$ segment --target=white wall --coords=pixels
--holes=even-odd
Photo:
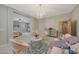
[[[0,5],[0,45],[5,44],[8,42],[8,29],[7,26],[8,28],[7,21],[8,21],[7,18],[7,7],[6,7],[2,5]]]
[[[56,16],[51,17],[51,18],[39,20],[39,31],[41,35],[45,29],[46,28],[47,28],[51,27],[56,29],[59,30],[59,22],[63,20],[69,20],[71,17],[71,13],[67,13],[69,14],[64,14]]]
[[[52,17],[51,18],[39,20],[39,30],[40,34],[42,34],[45,28],[53,27],[54,28],[58,30],[59,28],[59,21],[64,20],[72,19],[70,20],[78,22],[76,23],[77,27],[76,26],[77,34],[78,38],[79,36],[79,5],[77,5],[71,13],[61,15]]]
[[[39,20],[37,19],[33,19],[32,22],[32,33],[38,31],[39,31]]]
[[[23,21],[28,22],[30,23],[31,31],[30,33],[22,33],[23,35],[22,36],[24,41],[25,41],[29,42],[32,36],[33,26],[34,25],[32,21],[33,21],[33,19],[25,16],[21,14],[18,14],[21,12],[18,13],[19,12],[11,8],[8,8],[8,35],[9,39],[13,39],[12,35],[13,33],[13,21],[18,19],[22,19]],[[14,12],[14,11],[17,12],[17,14],[15,13]]]
[[[72,12],[72,20],[78,22],[76,23],[77,25],[77,30],[76,28],[77,32],[77,36],[79,37],[79,6],[78,4]]]
[[[13,13],[13,9],[9,8],[8,9],[8,40],[14,38],[12,37],[13,29],[13,17],[14,17]]]

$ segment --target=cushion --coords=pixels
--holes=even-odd
[[[51,51],[51,54],[62,54],[62,49],[57,47],[53,47]]]
[[[64,37],[67,38],[71,37],[71,34],[65,34]]]
[[[61,41],[55,41],[51,42],[50,46],[51,48],[56,47],[63,48],[67,48],[68,47],[64,40],[59,40]]]
[[[75,49],[76,52],[79,53],[79,43],[72,45],[71,48]]]
[[[79,38],[72,36],[71,37],[64,39],[64,41],[69,43],[71,45],[75,45],[73,44],[79,43]]]

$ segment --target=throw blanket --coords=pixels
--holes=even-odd
[[[42,40],[33,42],[31,40],[30,47],[28,49],[27,53],[30,54],[44,54],[42,53],[46,54],[48,50],[48,45],[43,41]]]

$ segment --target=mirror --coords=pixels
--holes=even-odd
[[[28,33],[29,33],[31,28],[30,27],[30,23],[28,22],[24,22],[19,20],[17,21],[13,21],[13,31],[15,32]]]

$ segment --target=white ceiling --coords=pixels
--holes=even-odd
[[[6,6],[13,8],[26,14],[27,15],[31,16],[35,18],[39,18],[37,19],[41,18],[44,18],[58,15],[71,12],[75,7],[77,5],[71,4],[42,4],[40,7],[40,4],[6,4]]]

